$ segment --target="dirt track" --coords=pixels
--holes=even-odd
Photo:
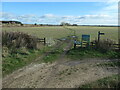
[[[109,68],[109,69],[106,67],[98,67],[94,65],[97,63],[101,63],[106,61],[107,60],[92,59],[88,60],[87,59],[83,61],[66,61],[60,64],[57,64],[57,62],[50,64],[37,64],[27,68],[24,70],[14,73],[7,77],[3,79],[3,88],[37,88],[70,88],[78,87],[83,84],[94,81],[101,78],[112,75],[113,74],[117,74],[118,72],[118,68]]]
[[[91,82],[101,78],[115,74],[119,73],[118,72],[118,68],[116,67],[117,68],[99,67],[95,65],[99,63],[105,62],[112,61],[110,60],[92,59],[78,60],[71,60],[65,57],[65,55],[67,51],[71,46],[71,42],[69,42],[67,47],[64,48],[64,52],[61,54],[60,58],[53,63],[52,64],[50,63],[35,64],[35,63],[18,70],[13,73],[9,75],[4,78],[3,79],[3,88],[76,88],[83,84]]]

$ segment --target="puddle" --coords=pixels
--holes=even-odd
[[[63,41],[67,40],[67,38],[62,38],[60,39],[57,40]]]
[[[60,39],[64,41],[67,39],[65,38]]]

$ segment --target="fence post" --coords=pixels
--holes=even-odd
[[[76,44],[74,42],[74,50],[76,48]]]
[[[119,44],[118,46],[119,48],[120,51],[120,38],[118,42]]]
[[[100,40],[100,30],[98,33],[98,44]]]
[[[75,39],[74,41],[74,50],[76,47],[76,43],[77,43]]]
[[[46,43],[46,39],[44,37],[44,46]]]
[[[93,42],[91,42],[91,46],[93,49]]]

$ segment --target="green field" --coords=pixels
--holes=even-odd
[[[30,34],[34,36],[40,37],[41,38],[45,37],[50,38],[55,38],[53,39],[57,38],[61,38],[69,35],[73,35],[74,34],[74,30],[75,30],[76,34],[80,39],[82,34],[87,34],[91,35],[91,40],[93,40],[97,39],[97,35],[98,31],[104,32],[106,34],[102,36],[101,35],[101,39],[111,39],[116,41],[117,43],[118,41],[118,27],[103,27],[87,26],[67,26],[67,28],[70,28],[68,29],[67,29],[61,26],[46,26],[42,27],[3,27],[2,30],[5,31],[14,31],[25,32]],[[74,29],[73,30],[68,30],[70,29]]]

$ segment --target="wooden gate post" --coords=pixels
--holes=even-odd
[[[46,39],[44,37],[44,46],[46,43]]]
[[[98,44],[100,40],[100,30],[98,33]]]
[[[76,44],[74,42],[74,50],[76,48]]]
[[[75,50],[76,46],[77,41],[75,39],[74,41],[74,48]]]
[[[118,42],[119,44],[118,46],[119,48],[120,51],[120,38]]]

